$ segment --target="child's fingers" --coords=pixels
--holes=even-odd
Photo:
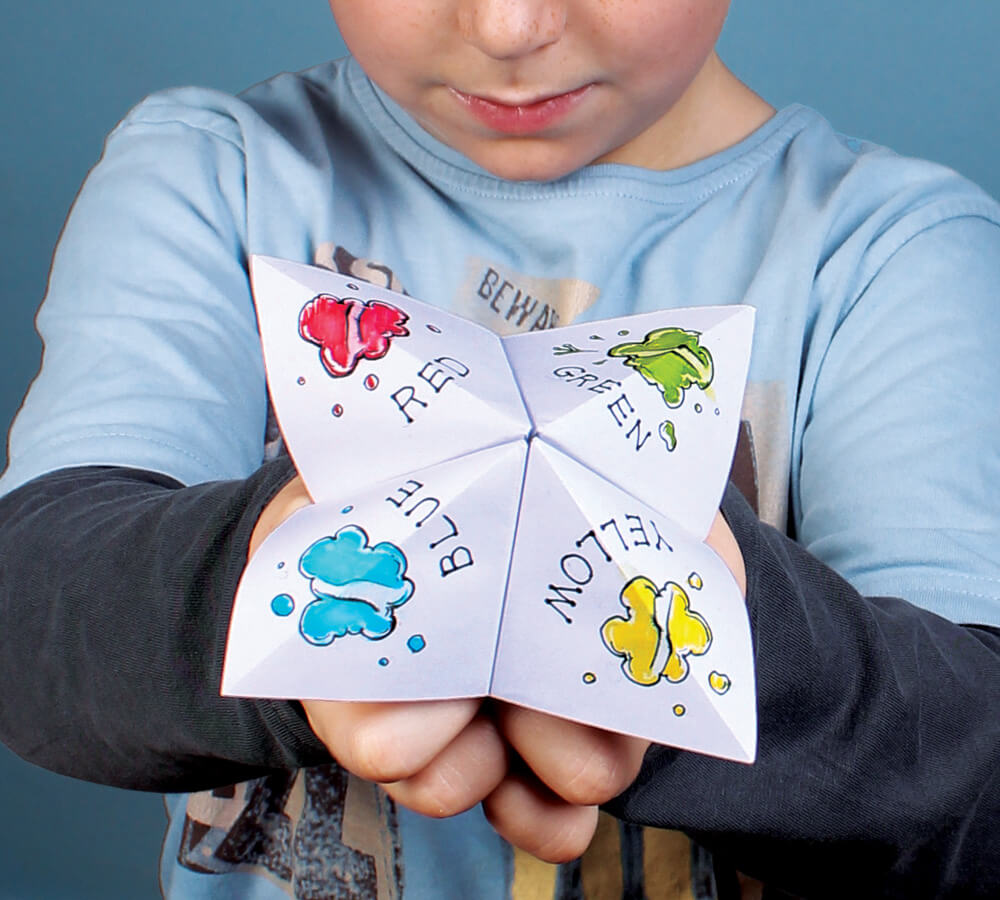
[[[385,791],[399,803],[417,812],[436,818],[454,815],[473,807],[494,791],[506,775],[508,764],[508,750],[493,720],[479,715],[436,757],[423,769],[411,778],[384,785]]]
[[[487,818],[499,834],[512,844],[539,858],[552,863],[566,862],[581,856],[591,841],[597,825],[598,811],[597,806],[581,806],[567,803],[530,776],[511,774],[483,801],[483,808]]]
[[[300,476],[296,475],[276,494],[262,511],[252,532],[248,548],[248,559],[252,556],[265,538],[296,511],[313,503]]]
[[[383,703],[320,701],[302,701],[310,726],[340,764],[361,778],[380,783],[396,782],[414,776],[423,769],[469,725],[481,703],[477,699]]]
[[[569,803],[583,805],[601,804],[615,797],[631,784],[637,775],[649,741],[601,730],[514,705],[498,704],[498,715],[501,731],[534,774],[552,790]]]
[[[721,512],[717,512],[712,527],[704,542],[717,553],[731,571],[744,597],[746,596],[746,571],[742,553],[736,540]]]

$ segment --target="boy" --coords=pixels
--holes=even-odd
[[[992,896],[998,853],[989,828],[998,811],[999,515],[989,489],[998,465],[990,396],[953,387],[995,383],[1000,208],[950,173],[841,138],[808,109],[774,110],[733,77],[713,52],[727,3],[672,0],[331,0],[353,60],[270,81],[236,100],[201,90],[154,96],[114,131],[66,226],[40,318],[46,361],[13,431],[2,512],[4,633],[19,636],[4,646],[3,738],[26,757],[67,773],[142,789],[200,791],[174,800],[163,877],[170,896],[529,896],[606,896],[608,877],[621,893],[698,893],[672,833],[597,819],[597,802],[633,823],[682,828],[738,868],[804,896]],[[267,424],[266,393],[245,268],[250,252],[315,262],[403,289],[501,330],[522,330],[678,305],[748,302],[759,309],[755,353],[733,481],[710,540],[746,591],[758,654],[760,759],[749,768],[631,741],[522,710],[466,702],[383,705],[235,701],[217,696],[230,599],[248,552],[307,498]],[[528,853],[559,863],[593,851],[557,872],[508,847],[497,834]],[[761,522],[787,527],[796,544]]]

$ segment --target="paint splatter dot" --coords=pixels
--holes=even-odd
[[[274,614],[281,617],[287,617],[293,612],[295,607],[294,599],[290,594],[280,594],[274,597],[271,602],[271,609]]]
[[[282,561],[277,564],[277,569],[281,570],[285,567],[285,563],[286,562]]]
[[[378,660],[378,666],[385,667],[389,665],[389,658],[383,657]]]
[[[604,339],[601,335],[595,334],[589,335],[589,339],[595,341],[603,341]]]
[[[354,508],[353,505],[348,505],[343,508],[342,507],[341,513],[344,514],[348,514],[353,511]]]
[[[721,695],[726,693],[731,688],[731,681],[728,675],[723,674],[716,671],[712,671],[709,676],[709,684],[713,691]]]
[[[364,379],[364,386],[368,391],[373,391],[379,386],[379,379],[377,375],[371,374]]]
[[[699,590],[703,588],[703,581],[700,575],[696,572],[692,572],[688,577],[687,582],[692,589]]]
[[[301,386],[306,384],[306,378],[303,376],[301,376],[297,378],[297,384]]]
[[[669,420],[665,420],[659,424],[658,433],[665,445],[667,450],[672,452],[676,447],[677,441],[674,423]]]
[[[583,674],[582,679],[583,683],[587,684],[591,684],[595,683],[597,679],[595,674],[591,672],[587,672]]]
[[[344,407],[338,403],[331,408],[331,412],[333,416],[338,418],[342,416],[344,412]]]
[[[622,329],[624,330],[620,330],[616,333],[620,336],[626,336],[630,333],[628,329]]]
[[[426,324],[426,328],[433,333],[438,334],[442,333],[441,329],[435,325],[431,324]]]
[[[349,283],[345,286],[350,290],[355,291],[359,290],[359,286],[357,284]]]
[[[717,416],[721,415],[719,407],[714,409],[714,414]]]
[[[593,362],[593,365],[602,365],[608,361],[605,359],[600,359]]]
[[[426,642],[423,636],[419,634],[415,634],[407,640],[407,646],[410,651],[414,653],[418,653],[424,649],[426,645]]]
[[[680,717],[686,714],[686,707],[681,704],[676,704],[673,708],[673,712],[675,716]]]
[[[700,413],[704,410],[703,409],[702,405],[699,403],[695,403],[694,408],[695,413]]]

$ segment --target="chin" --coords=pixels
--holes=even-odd
[[[561,148],[549,146],[537,146],[536,142],[527,141],[501,148],[489,148],[481,152],[466,152],[471,160],[497,177],[512,181],[554,181],[566,176],[593,162],[590,157],[568,153]]]

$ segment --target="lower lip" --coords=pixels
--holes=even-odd
[[[451,89],[453,93],[475,118],[494,131],[514,135],[525,135],[542,131],[555,125],[567,115],[591,89],[592,85],[587,85],[579,89],[526,105],[507,105]]]

